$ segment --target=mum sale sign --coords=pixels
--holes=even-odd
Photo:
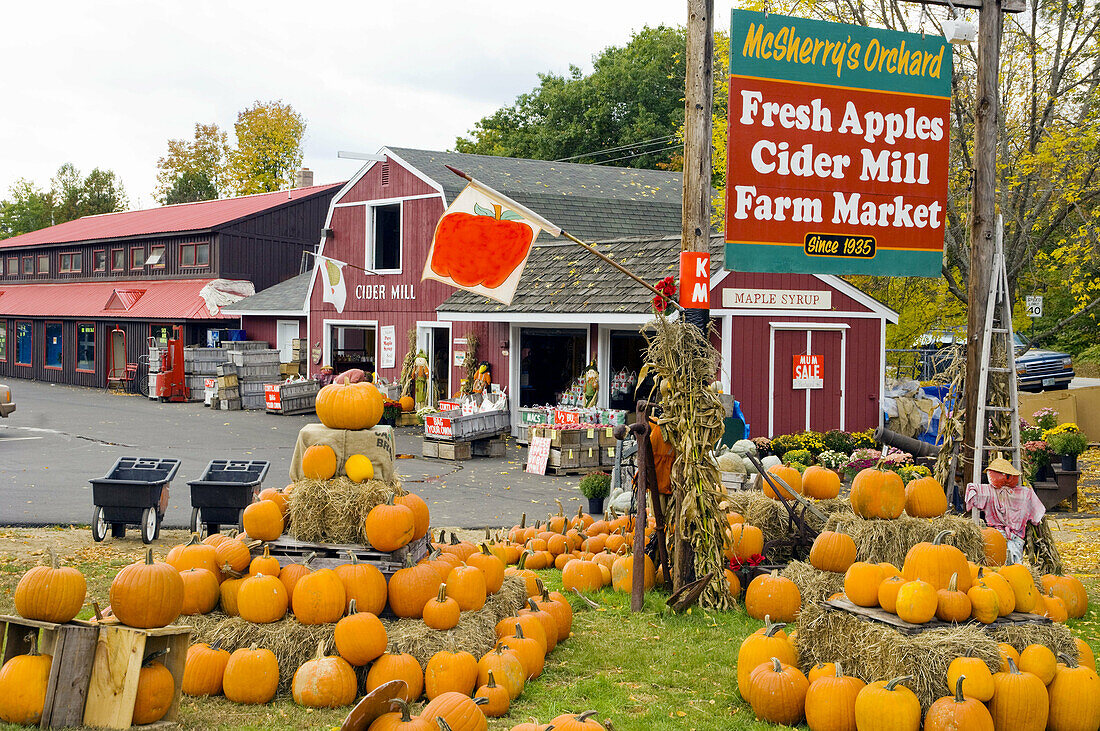
[[[725,218],[726,268],[735,271],[939,276],[942,262],[949,151],[951,52],[945,38],[736,10],[731,19],[727,181]]]

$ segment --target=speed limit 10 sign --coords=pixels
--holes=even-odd
[[[1043,311],[1043,296],[1026,296],[1025,302],[1026,310],[1028,316],[1034,318],[1042,317]]]

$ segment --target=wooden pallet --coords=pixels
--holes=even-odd
[[[545,474],[556,476],[567,476],[586,475],[596,468],[575,466],[569,467],[558,467],[547,465]]]
[[[174,626],[152,629],[138,629],[119,624],[112,617],[101,622],[82,725],[119,729],[131,727],[140,669],[145,657],[160,650],[167,650],[167,654],[157,659],[172,673],[175,683],[174,695],[170,708],[161,721],[141,727],[151,729],[165,728],[177,725],[184,669],[191,638],[191,628],[186,626]]]
[[[381,552],[368,545],[352,544],[326,544],[301,541],[284,534],[280,538],[252,549],[253,555],[261,555],[265,545],[272,556],[278,559],[281,567],[299,562],[311,553],[316,555],[309,565],[313,568],[333,568],[348,563],[350,551],[361,562],[373,565],[386,575],[391,575],[403,567],[406,557],[410,555],[414,561],[419,561],[428,554],[429,536],[425,536],[392,553]]]
[[[39,653],[53,657],[50,670],[40,728],[53,728],[77,726],[82,724],[99,631],[97,626],[80,620],[65,624],[36,621],[14,616],[0,616],[0,640],[4,649],[0,666],[16,655],[26,654],[32,645],[27,639],[27,634],[36,633]]]
[[[833,610],[845,611],[866,620],[879,622],[890,626],[905,634],[918,634],[925,631],[936,629],[954,628],[959,626],[994,627],[1017,624],[1051,624],[1052,620],[1045,616],[1015,612],[1004,617],[1000,617],[988,625],[972,620],[961,624],[957,624],[934,620],[924,624],[909,623],[879,607],[861,607],[845,599],[829,599],[822,602],[823,606]]]

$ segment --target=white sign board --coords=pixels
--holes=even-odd
[[[466,351],[454,351],[453,356],[454,366],[461,367],[465,365]]]
[[[540,436],[532,438],[528,454],[528,461],[525,470],[528,473],[545,475],[550,448],[551,441],[550,437],[543,437]]]
[[[726,288],[722,294],[722,307],[730,309],[750,308],[755,309],[826,310],[831,308],[831,290],[776,290],[733,288]]]
[[[1025,304],[1027,313],[1028,316],[1034,318],[1042,317],[1043,313],[1043,296],[1026,296]]]
[[[391,325],[380,326],[381,350],[380,368],[394,368],[396,363],[396,345],[395,326]]]

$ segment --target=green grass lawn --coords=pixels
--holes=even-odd
[[[605,590],[592,596],[602,607],[594,611],[573,596],[575,615],[572,638],[560,644],[547,661],[543,676],[529,684],[506,718],[490,722],[490,729],[498,731],[533,718],[546,723],[559,713],[598,710],[600,719],[610,719],[616,731],[772,729],[781,727],[756,721],[749,706],[741,702],[736,685],[736,655],[743,638],[762,625],[739,610],[723,613],[695,610],[679,616],[664,606],[665,593],[649,594],[643,613],[629,612],[629,596]],[[285,696],[266,706],[246,707],[218,698],[184,698],[181,705],[181,727],[189,729],[320,729],[338,726],[348,709],[317,711],[300,708]],[[107,588],[116,571],[131,560],[138,548],[130,542],[96,549],[82,560],[78,552],[73,563],[88,577],[89,595],[106,603]],[[1100,654],[1100,581],[1086,577],[1092,605],[1087,616],[1068,625]],[[0,613],[12,613],[12,592],[22,572],[34,564],[7,560],[0,554]],[[543,579],[551,589],[560,588],[560,573],[543,570]],[[17,728],[0,724],[0,729]]]

